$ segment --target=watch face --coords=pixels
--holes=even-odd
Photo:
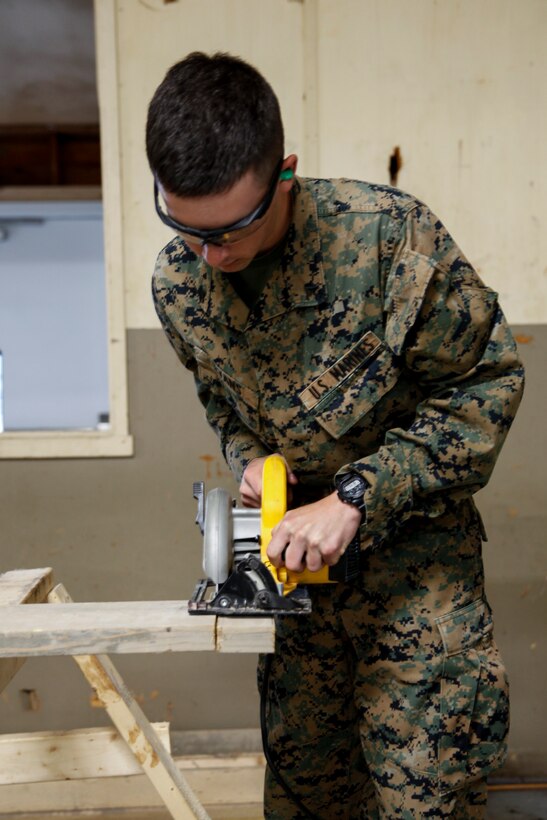
[[[350,473],[343,477],[338,484],[338,496],[343,502],[351,504],[358,508],[363,515],[366,515],[366,505],[364,499],[364,495],[365,491],[369,485],[366,479],[360,475],[355,473]]]
[[[347,482],[343,482],[342,487],[344,494],[354,497],[355,496],[362,495],[364,491],[364,482],[362,478],[358,476],[350,478]]]
[[[366,480],[362,477],[358,475],[349,475],[341,480],[338,489],[340,496],[348,501],[359,504],[362,502],[364,492],[367,486]]]

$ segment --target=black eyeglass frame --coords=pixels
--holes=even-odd
[[[247,227],[264,216],[272,203],[280,176],[283,161],[282,157],[276,165],[265,197],[249,215],[228,226],[212,229],[199,229],[184,225],[171,217],[161,209],[159,198],[159,189],[157,180],[154,176],[154,198],[156,212],[162,222],[179,233],[187,235],[201,244],[222,244],[231,242],[229,235]]]

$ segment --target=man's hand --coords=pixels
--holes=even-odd
[[[262,476],[264,463],[267,457],[261,457],[252,460],[247,466],[243,474],[241,483],[239,489],[242,503],[244,507],[258,508],[261,506],[262,494]],[[287,471],[287,481],[289,485],[287,496],[290,503],[290,485],[295,485],[299,482],[284,458]]]
[[[311,571],[317,571],[324,565],[332,566],[336,564],[355,535],[361,523],[361,514],[357,507],[342,502],[335,492],[325,498],[313,503],[287,512],[283,519],[272,531],[272,537],[267,552],[269,559],[276,568],[284,565],[291,571],[301,571],[307,567]]]

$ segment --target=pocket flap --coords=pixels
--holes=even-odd
[[[435,620],[441,635],[446,655],[451,656],[467,650],[478,643],[486,636],[492,633],[493,627],[492,613],[488,604],[484,599],[478,599],[477,601],[443,616],[438,617]]]
[[[300,394],[301,401],[308,409],[313,411],[316,420],[335,440],[341,437],[375,406],[386,393],[395,386],[401,369],[396,365],[392,352],[372,334],[370,334],[378,343],[367,357],[348,376],[332,386],[326,378],[321,377]],[[319,381],[328,387],[322,395],[316,392]],[[336,368],[336,365],[324,374],[325,377]]]
[[[406,250],[395,268],[389,275],[387,283],[387,292],[388,296],[386,310],[388,315],[385,336],[386,342],[397,356],[401,355],[406,337],[409,331],[414,325],[424,300],[427,288],[435,271],[435,265],[430,259],[412,250]]]
[[[242,402],[254,411],[258,410],[259,404],[259,399],[257,394],[249,387],[217,365],[213,361],[201,348],[195,347],[193,349],[195,359],[199,368],[200,375],[212,377],[220,380],[237,402],[236,403]]]

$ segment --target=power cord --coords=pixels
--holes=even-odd
[[[300,810],[305,816],[311,820],[318,820],[317,816],[312,814],[306,807],[288,784],[273,761],[268,741],[268,735],[266,717],[266,708],[269,685],[269,681],[272,662],[274,656],[270,653],[265,656],[265,660],[263,678],[260,695],[260,718],[262,741],[265,758],[273,776],[289,798]]]

